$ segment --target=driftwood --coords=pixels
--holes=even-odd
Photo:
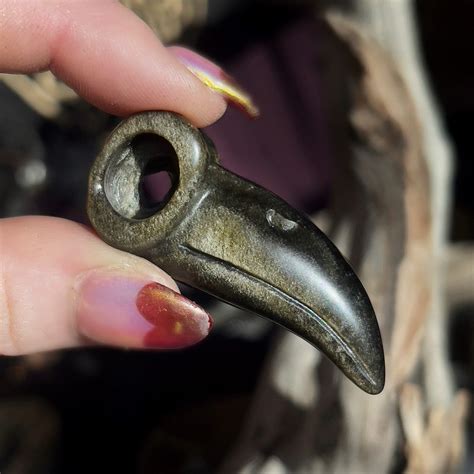
[[[446,285],[445,290],[448,307],[454,309],[470,305],[474,305],[474,247],[473,243],[463,242],[449,246],[445,255],[445,267],[443,271],[445,278]]]
[[[191,26],[200,25],[205,22],[208,4],[208,0],[120,0],[120,2],[131,9],[146,22],[165,43],[176,40],[183,32],[187,28]]]
[[[24,101],[27,104],[40,115],[47,119],[57,119],[61,114],[64,104],[78,99],[77,94],[62,82],[58,80],[49,72],[41,72],[30,76],[14,74],[0,74],[0,80],[13,91],[21,97]]]
[[[441,277],[445,262],[447,229],[449,223],[451,154],[421,67],[410,1],[384,2],[366,0],[354,3],[353,11],[343,15],[331,13],[327,17],[328,30],[323,34],[322,51],[327,99],[328,133],[332,133],[335,185],[332,210],[322,224],[356,268],[372,298],[383,334],[387,360],[387,384],[383,394],[374,398],[364,394],[334,371],[311,347],[289,334],[282,334],[270,356],[240,440],[222,468],[222,472],[268,473],[301,472],[387,472],[405,462],[407,472],[425,473],[454,471],[462,461],[464,442],[464,422],[469,398],[464,391],[455,392],[446,351],[446,308]]]

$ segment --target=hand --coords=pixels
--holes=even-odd
[[[198,342],[208,334],[212,320],[204,310],[177,293],[177,286],[170,277],[147,261],[109,247],[88,229],[76,223],[49,217],[22,217],[0,220],[0,354],[17,355],[96,342],[131,347],[178,348]],[[219,69],[185,49],[164,47],[149,28],[131,12],[115,1],[97,0],[39,1],[3,0],[0,4],[0,72],[15,73],[30,73],[49,69],[91,103],[112,114],[125,115],[144,110],[170,110],[181,114],[198,126],[209,125],[220,117],[226,109],[225,98],[204,85],[195,75],[201,66],[209,73],[219,75]]]

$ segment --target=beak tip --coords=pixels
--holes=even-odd
[[[357,371],[348,374],[357,386],[369,394],[374,395],[381,393],[385,385],[385,365],[383,353],[383,349],[382,349],[374,354],[372,359],[366,362],[363,366],[359,366]]]
[[[347,313],[341,319],[344,321],[350,321],[354,322],[352,330],[345,333],[344,341],[349,357],[344,358],[343,365],[343,370],[350,379],[360,388],[369,394],[374,395],[381,393],[385,385],[385,359],[382,338],[375,313],[371,303],[363,287],[361,293],[363,297],[359,299],[359,306],[357,311]],[[338,314],[344,314],[342,311]]]
[[[371,379],[366,379],[364,384],[359,386],[370,395],[376,395],[382,392],[384,388],[385,384],[385,372],[383,369],[380,374],[379,372],[376,377],[371,377]]]

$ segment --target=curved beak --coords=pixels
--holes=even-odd
[[[205,191],[197,193],[189,216],[177,227],[171,243],[155,248],[148,257],[167,271],[176,279],[213,295],[231,304],[266,317],[300,336],[323,352],[356,384],[368,393],[377,394],[383,389],[385,377],[383,346],[375,314],[367,294],[357,276],[330,240],[308,219],[299,213],[278,197],[254,184],[232,174],[215,164],[209,167]]]

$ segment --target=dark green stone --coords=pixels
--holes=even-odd
[[[382,390],[385,376],[384,357],[381,337],[372,305],[359,279],[334,245],[312,222],[274,194],[229,172],[219,165],[217,153],[210,139],[179,116],[166,112],[146,112],[129,118],[114,130],[91,169],[88,208],[90,220],[100,236],[110,245],[149,259],[177,280],[206,292],[229,303],[270,319],[298,335],[321,350],[352,380],[365,391],[375,394]],[[162,203],[154,207],[147,204],[139,185],[145,170],[168,171],[174,184]]]

